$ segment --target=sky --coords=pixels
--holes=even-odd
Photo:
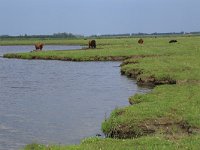
[[[85,35],[92,35],[133,33],[137,33],[172,32],[179,32],[183,31],[185,32],[200,31],[200,0],[0,0],[0,35],[22,35],[26,34],[31,35],[40,35],[57,33],[62,32]]]

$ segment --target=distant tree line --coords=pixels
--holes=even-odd
[[[0,38],[71,38],[69,39],[77,38],[81,38],[85,36],[79,35],[75,35],[71,33],[68,33],[64,32],[62,33],[55,33],[51,35],[27,35],[27,34],[15,36],[5,35],[1,35]]]
[[[95,35],[87,36],[81,35],[77,35],[70,33],[62,32],[64,33],[55,33],[51,35],[28,35],[26,34],[17,36],[3,35],[0,36],[1,40],[3,38],[67,38],[71,39],[78,38],[100,38],[109,37],[107,38],[112,37],[129,37],[146,36],[160,36],[177,35],[188,35],[186,34],[193,35],[200,35],[200,32],[185,32],[181,31],[183,32],[176,32],[160,33],[155,32],[153,33],[132,33],[116,34],[109,34]]]
[[[97,35],[93,35],[89,37],[93,37],[95,38],[108,37],[133,37],[148,36],[163,36],[178,35],[200,35],[200,32],[186,32],[183,31],[179,32],[175,32],[159,33],[156,32],[152,33],[140,33],[142,32],[137,33],[133,33],[117,34],[111,34]]]
[[[55,33],[52,35],[50,36],[52,37],[54,37],[57,38],[55,37],[60,38],[77,38],[82,36],[80,35],[75,35],[71,33],[67,33],[63,32],[65,33]]]

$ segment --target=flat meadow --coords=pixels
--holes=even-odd
[[[95,39],[97,43],[97,49],[87,49],[88,39],[75,39],[71,40],[63,39],[51,39],[7,40],[1,40],[0,45],[18,45],[25,44],[29,45],[41,41],[48,45],[49,44],[81,45],[86,47],[80,50],[46,51],[9,54],[4,55],[5,58],[29,59],[43,59],[69,61],[122,61],[121,68],[121,74],[130,78],[134,78],[140,86],[154,86],[150,93],[142,94],[135,94],[129,98],[130,105],[123,108],[117,108],[113,110],[110,116],[102,120],[102,130],[106,136],[106,138],[93,137],[85,139],[78,145],[68,145],[70,146],[33,144],[28,145],[23,149],[28,150],[34,149],[43,150],[50,149],[54,150],[75,149],[85,149],[89,150],[98,149],[104,150],[129,149],[198,149],[200,144],[200,68],[200,36],[194,36],[184,35],[186,36],[148,37],[143,37],[144,43],[139,45],[137,42],[139,38],[128,37],[124,38],[99,38]],[[168,43],[172,39],[176,39],[178,43]]]

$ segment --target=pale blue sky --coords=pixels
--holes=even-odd
[[[0,35],[9,34],[9,35],[32,34],[51,34],[61,32],[68,32],[76,34],[90,35],[95,34],[106,34],[129,33],[147,32],[145,33],[161,32],[200,31],[200,0],[0,0]]]

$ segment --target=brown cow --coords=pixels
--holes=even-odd
[[[43,43],[39,43],[35,44],[35,46],[36,52],[38,50],[39,51],[40,50],[41,51],[44,45]]]
[[[144,42],[144,40],[143,39],[139,39],[138,42],[138,44],[143,44]]]
[[[96,48],[96,41],[94,40],[91,40],[91,42],[90,40],[88,44],[89,48]]]

